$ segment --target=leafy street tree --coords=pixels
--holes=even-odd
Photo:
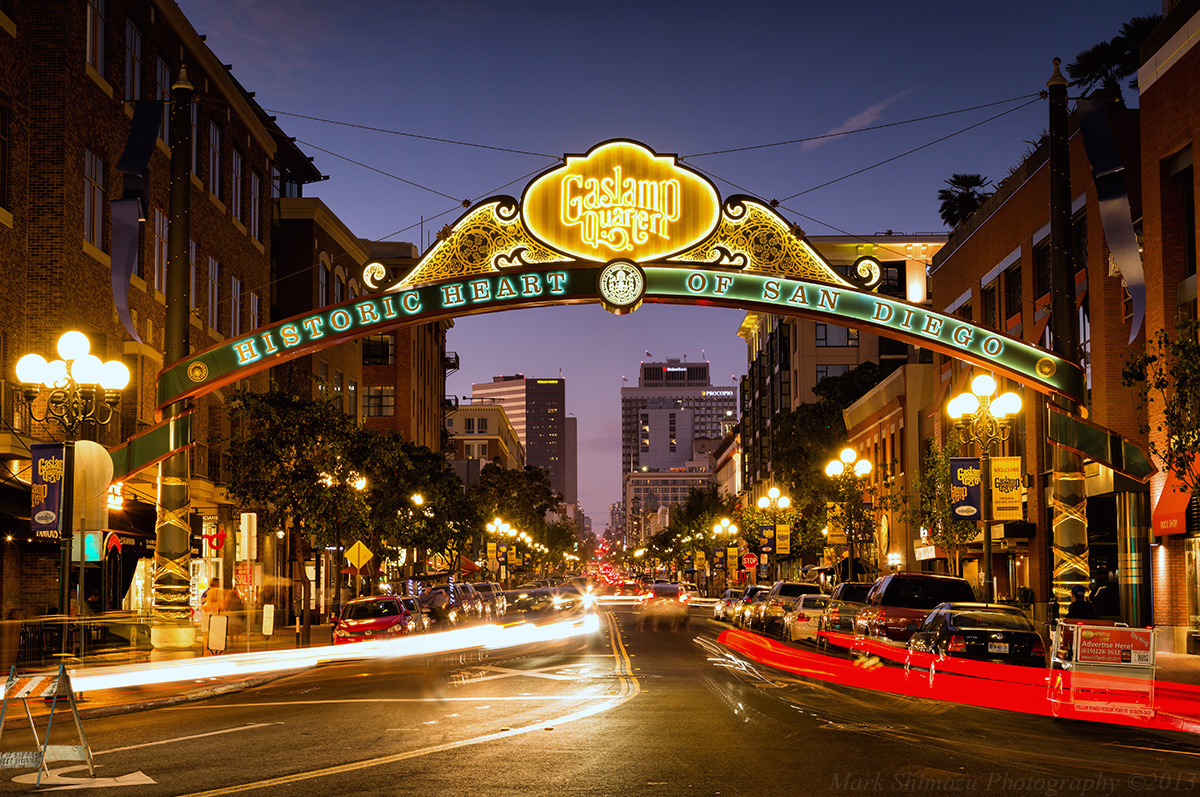
[[[884,494],[880,497],[882,505],[896,511],[900,520],[911,529],[927,529],[929,542],[942,548],[950,558],[949,563],[953,575],[962,575],[961,557],[972,539],[978,534],[978,526],[974,521],[961,519],[951,511],[951,457],[957,455],[959,444],[955,432],[945,447],[939,447],[932,440],[928,443],[924,457],[922,471],[909,486],[913,493],[901,493],[898,488]],[[915,492],[915,502],[909,497]]]
[[[1123,383],[1135,388],[1139,401],[1141,431],[1149,433],[1149,447],[1152,458],[1175,475],[1189,491],[1196,492],[1200,487],[1200,467],[1197,463],[1200,445],[1200,321],[1183,319],[1178,322],[1173,337],[1160,328],[1145,352],[1128,357],[1123,373]],[[1145,415],[1150,408],[1157,408],[1159,415],[1152,425]]]
[[[478,482],[470,489],[470,496],[484,521],[497,516],[515,529],[526,533],[538,543],[551,547],[552,541],[546,516],[556,509],[561,499],[552,489],[547,474],[540,468],[529,466],[523,470],[507,469],[493,463],[481,468]]]
[[[1156,14],[1131,19],[1122,26],[1117,36],[1108,41],[1102,41],[1079,53],[1067,67],[1067,73],[1073,85],[1092,92],[1092,96],[1118,100],[1123,100],[1120,81],[1135,75],[1140,65],[1139,49],[1141,44],[1161,21],[1161,17]],[[1136,88],[1136,80],[1130,80],[1130,88]]]
[[[348,485],[350,461],[349,445],[355,430],[353,420],[332,402],[301,399],[280,391],[260,393],[239,389],[230,400],[231,425],[235,431],[229,443],[230,463],[229,493],[246,505],[257,509],[260,525],[266,530],[284,531],[292,541],[292,562],[303,531],[322,546],[333,541],[338,525],[335,519],[341,512],[348,522],[365,522],[365,504]],[[311,624],[307,579],[300,578],[304,591],[304,618],[306,633]],[[292,571],[287,579],[290,584],[297,576]]]
[[[939,190],[937,197],[939,202],[939,214],[945,226],[955,229],[963,223],[991,196],[991,192],[984,190],[990,182],[980,174],[953,174],[950,180],[943,181],[950,187]]]

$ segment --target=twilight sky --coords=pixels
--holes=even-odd
[[[633,138],[709,173],[723,197],[736,192],[783,200],[782,214],[812,235],[942,231],[935,194],[952,173],[978,173],[1000,181],[1046,127],[1046,103],[1030,99],[1046,85],[1055,55],[1068,62],[1081,50],[1112,37],[1129,17],[1162,12],[1159,0],[1009,0],[1003,3],[774,2],[496,0],[176,0],[222,62],[331,178],[304,191],[320,198],[361,238],[420,242],[422,226],[426,240],[461,213],[459,201],[506,193],[519,197],[527,181],[564,153],[579,153],[610,137]],[[461,371],[450,378],[447,392],[469,396],[471,384],[502,374],[566,378],[568,411],[579,418],[579,500],[601,534],[610,503],[620,500],[620,389],[625,375],[633,386],[644,354],[710,361],[714,382],[725,385],[745,371],[746,348],[735,333],[743,314],[730,310],[643,305],[635,314],[618,318],[595,306],[514,311],[459,320],[449,334],[448,349],[461,355]],[[992,105],[880,130],[775,146],[764,145]],[[374,131],[286,115],[295,114],[391,131]],[[855,175],[851,174],[919,147],[924,149]],[[699,156],[703,153],[746,147],[749,151]],[[1136,105],[1136,91],[1125,88],[1127,102]]]

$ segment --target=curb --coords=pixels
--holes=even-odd
[[[80,719],[100,718],[144,711],[192,702],[197,702],[225,694],[259,686],[305,670],[288,670],[216,685],[198,691],[152,700],[130,703],[117,703],[110,705],[87,708],[79,708]]]

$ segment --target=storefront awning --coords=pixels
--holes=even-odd
[[[1178,478],[1173,472],[1168,470],[1165,485],[1152,514],[1152,534],[1156,536],[1182,534],[1186,532],[1186,510],[1191,497],[1191,492]]]

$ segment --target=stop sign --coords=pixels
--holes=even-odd
[[[742,556],[741,561],[743,568],[748,570],[755,568],[758,564],[759,560],[757,555],[753,553],[747,553]]]

